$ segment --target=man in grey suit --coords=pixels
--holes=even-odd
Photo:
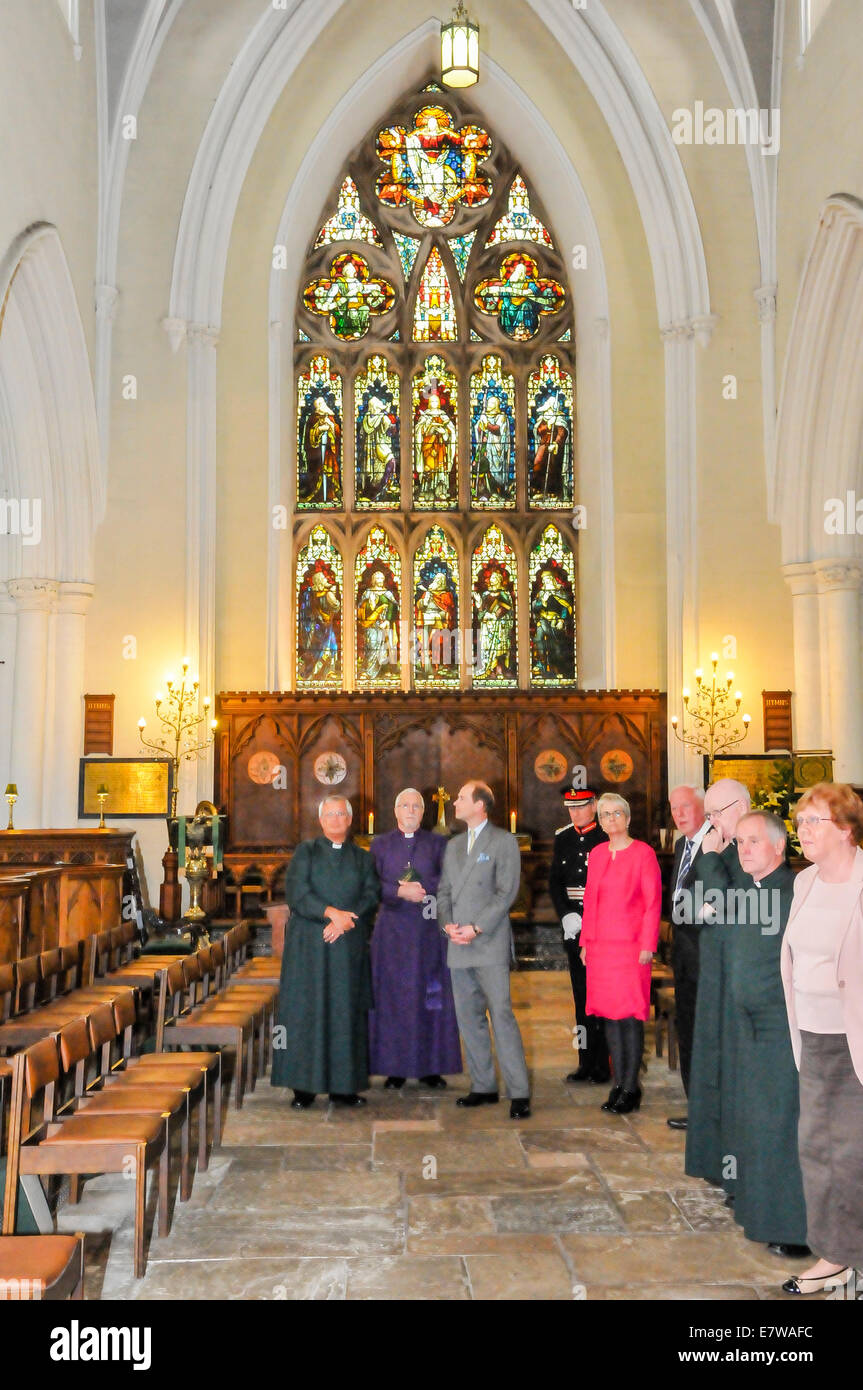
[[[510,1118],[522,1119],[530,1115],[529,1082],[521,1036],[513,1013],[510,991],[511,928],[509,910],[518,893],[521,869],[520,854],[515,836],[491,824],[487,818],[495,800],[488,785],[473,780],[462,787],[454,803],[455,816],[467,824],[467,833],[454,838],[447,846],[437,897],[437,920],[449,938],[448,958],[458,1023],[461,1032],[471,1084],[471,1092],[457,1101],[458,1106],[471,1107],[499,1101],[487,1014],[491,1019],[499,1063],[510,1101]]]

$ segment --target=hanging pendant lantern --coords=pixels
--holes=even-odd
[[[465,87],[475,84],[479,77],[479,26],[472,21],[464,7],[463,0],[459,0],[458,6],[454,9],[452,20],[441,25],[441,79],[444,84],[451,87]]]

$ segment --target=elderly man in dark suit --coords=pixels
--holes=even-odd
[[[697,874],[697,865],[702,852],[701,843],[711,824],[704,814],[704,791],[686,784],[672,789],[669,800],[672,817],[680,835],[675,846],[670,885],[670,912],[673,928],[672,964],[675,983],[675,1007],[681,1078],[685,1090],[688,1096],[699,968],[699,933],[701,925],[694,907],[692,890]],[[667,1121],[670,1128],[679,1130],[687,1127],[687,1117],[672,1117]]]
[[[509,910],[519,890],[521,863],[517,837],[491,824],[488,817],[495,800],[488,785],[472,780],[462,787],[454,803],[455,816],[467,825],[467,833],[456,837],[447,845],[437,897],[437,920],[449,938],[447,963],[450,968],[455,1007],[471,1081],[471,1092],[457,1101],[457,1105],[470,1108],[499,1101],[488,1021],[490,1015],[499,1064],[510,1100],[510,1118],[523,1119],[530,1115],[529,1082],[521,1036],[512,1008],[510,989],[512,938]]]

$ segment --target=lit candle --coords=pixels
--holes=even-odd
[[[510,816],[510,829],[513,834],[516,832],[516,811],[511,809]]]
[[[140,731],[143,731],[146,726],[146,721],[143,717],[138,720],[138,727]]]
[[[374,813],[370,811],[368,818],[368,834],[373,836],[374,830]]]
[[[711,655],[711,661],[713,665],[717,665],[719,660],[718,653],[714,652]]]

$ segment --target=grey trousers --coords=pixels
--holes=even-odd
[[[457,968],[450,971],[458,1025],[464,1046],[467,1067],[473,1092],[488,1093],[498,1090],[489,1029],[489,1016],[493,1030],[498,1061],[509,1099],[529,1098],[529,1081],[521,1036],[511,1004],[509,963],[497,965]]]

